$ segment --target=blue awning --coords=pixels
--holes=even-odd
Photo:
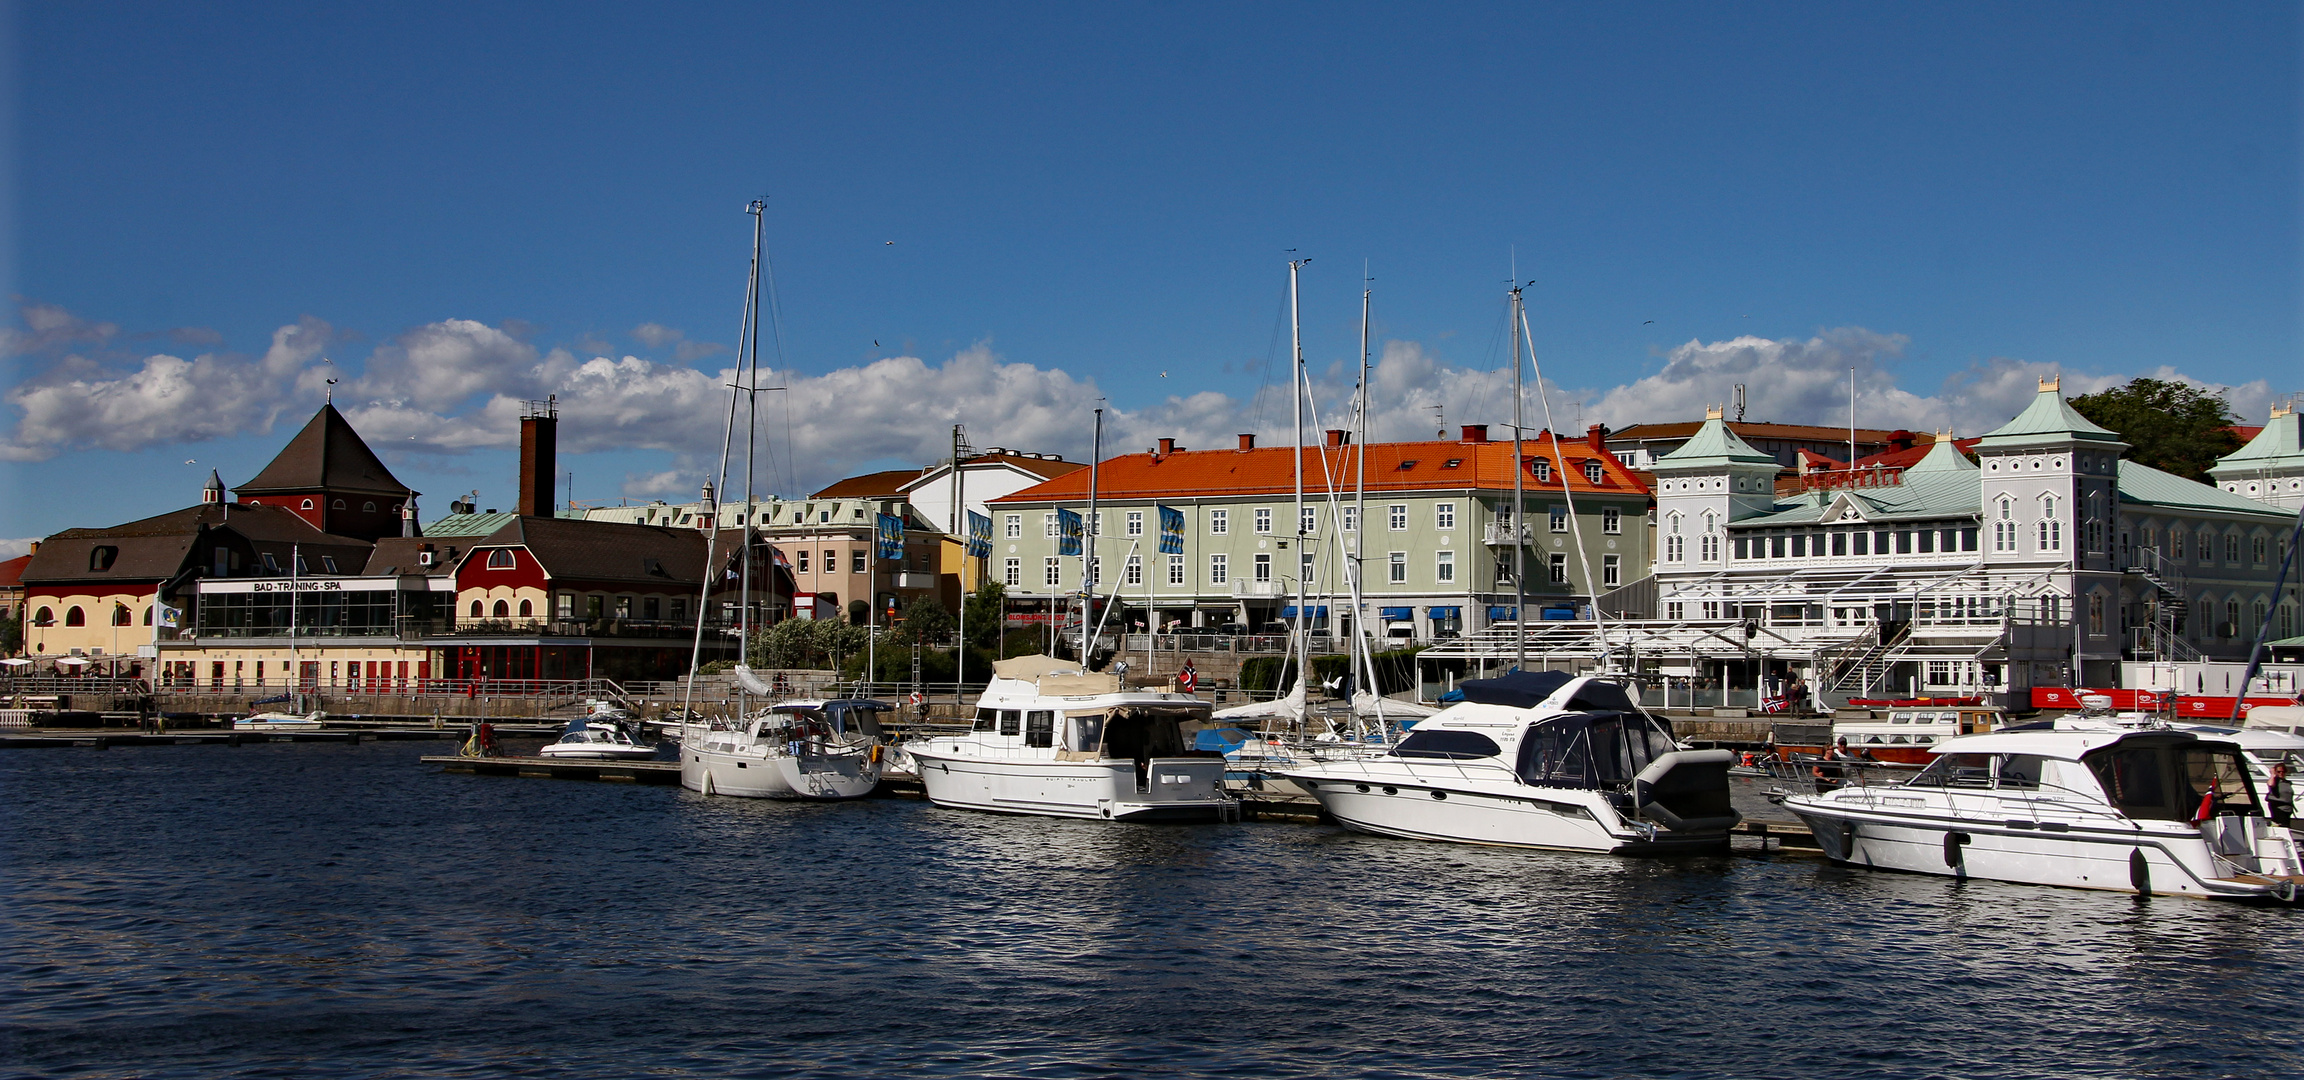
[[[1460,618],[1461,608],[1457,606],[1435,606],[1428,609],[1432,618],[1449,619]]]
[[[1413,607],[1399,606],[1401,607],[1384,607],[1380,609],[1380,618],[1389,621],[1399,621],[1413,619]]]
[[[1307,618],[1326,618],[1329,613],[1328,605],[1306,605]],[[1296,618],[1298,612],[1298,607],[1294,605],[1283,606],[1280,617],[1284,619]]]
[[[1487,613],[1487,617],[1492,620],[1517,620],[1516,609],[1509,606],[1489,606]]]

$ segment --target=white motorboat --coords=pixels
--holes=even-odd
[[[1133,821],[1203,821],[1235,818],[1239,804],[1221,789],[1226,763],[1221,753],[1191,751],[1188,731],[1208,721],[1210,706],[1187,694],[1123,690],[1116,675],[1083,673],[1078,664],[1040,655],[1000,660],[977,708],[973,730],[963,735],[933,737],[903,744],[930,800],[939,806],[1019,814]]]
[[[681,751],[681,785],[702,794],[762,798],[821,800],[857,799],[872,794],[882,776],[881,716],[895,708],[891,703],[866,699],[783,701],[760,711],[735,728],[689,727]]]
[[[234,721],[232,729],[238,731],[316,731],[323,727],[325,711],[315,710],[302,715],[279,712],[262,712]]]
[[[1811,828],[1826,857],[1852,865],[1958,877],[2164,895],[2293,900],[2304,877],[2295,838],[2266,817],[2247,756],[2236,742],[2170,727],[2124,727],[2092,719],[2046,722],[1941,741],[1928,768],[1898,785],[1855,785],[1786,799],[1783,804]]]
[[[1734,760],[1730,752],[1680,750],[1665,723],[1642,710],[1618,683],[1599,677],[1576,677],[1560,672],[1514,672],[1499,678],[1463,682],[1465,700],[1423,720],[1389,752],[1285,768],[1279,774],[1306,789],[1336,821],[1356,830],[1392,836],[1461,843],[1632,854],[1722,850],[1740,817],[1731,806],[1727,772]]]
[[[541,748],[538,753],[543,757],[588,759],[627,760],[648,760],[658,755],[655,745],[636,743],[622,725],[596,713],[585,718],[572,721],[558,740]]]

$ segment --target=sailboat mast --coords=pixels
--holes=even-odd
[[[719,499],[725,491],[732,451],[734,429],[741,387],[742,361],[746,345],[756,330],[756,288],[748,283],[738,339],[737,365],[734,374],[738,381],[732,386],[724,432],[723,448],[716,477],[703,483],[697,516],[698,525],[706,539],[705,558],[700,587],[687,684],[683,692],[682,709],[684,723],[692,721],[695,685],[699,669],[704,628],[710,611],[712,592],[721,579],[716,557],[720,521]],[[765,204],[757,200],[746,209],[757,217]],[[756,239],[753,278],[756,282],[759,246]]]
[[[1518,329],[1522,308],[1522,291],[1516,280],[1510,291],[1513,325],[1512,341],[1513,385],[1513,506],[1510,519],[1515,591],[1515,669],[1525,670],[1526,660],[1525,603],[1525,547],[1523,541],[1527,534],[1525,521],[1523,438],[1522,416],[1524,396],[1522,384],[1521,343]]]
[[[1365,505],[1367,418],[1371,397],[1369,374],[1369,340],[1372,310],[1372,289],[1366,285],[1367,273],[1364,265],[1363,315],[1360,338],[1360,367],[1354,429],[1355,459],[1355,495],[1349,567],[1354,615],[1354,651],[1358,653],[1364,666],[1365,685],[1375,704],[1378,731],[1384,731],[1383,693],[1373,660],[1374,640],[1367,627],[1364,592],[1366,516]],[[1356,737],[1359,727],[1355,701],[1353,726]]]
[[[764,231],[764,200],[755,200],[746,209],[755,219],[754,237],[748,305],[755,314],[752,333],[749,339],[749,360],[745,383],[747,443],[745,463],[745,490],[740,553],[740,572],[738,655],[740,663],[749,660],[748,649],[753,626],[751,599],[753,539],[756,522],[757,395],[759,386],[758,322],[761,255]],[[743,715],[742,689],[739,683],[739,716]]]
[[[1091,660],[1091,621],[1095,599],[1096,545],[1098,534],[1098,472],[1101,456],[1101,427],[1103,408],[1094,409],[1095,420],[1090,467],[1090,482],[1087,519],[1084,523],[1082,590],[1082,639],[1080,659],[1083,672],[1088,671]]]
[[[1304,579],[1302,554],[1307,534],[1303,526],[1305,502],[1303,459],[1303,417],[1304,363],[1299,314],[1299,277],[1301,268],[1309,259],[1290,261],[1289,297],[1292,343],[1292,399],[1294,422],[1293,462],[1295,515],[1297,600],[1293,650],[1296,654],[1298,682],[1308,684],[1307,583]],[[1304,718],[1300,711],[1297,719],[1300,730]]]
[[[962,497],[964,489],[961,469],[962,425],[955,424],[953,430],[953,452],[952,457],[950,534],[960,538],[963,546],[959,577],[960,592],[959,609],[956,615],[955,686],[956,701],[964,682],[965,648],[966,637],[965,614],[969,593],[967,570],[972,559],[970,538],[962,529],[966,513]]]

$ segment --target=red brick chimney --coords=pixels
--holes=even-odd
[[[1253,449],[1255,445],[1255,435],[1251,433],[1243,433],[1238,435],[1238,449],[1243,451]]]
[[[1587,433],[1587,442],[1592,449],[1599,452],[1606,453],[1605,440],[1608,431],[1604,425],[1595,423],[1589,426]]]
[[[1461,426],[1461,441],[1469,443],[1483,443],[1488,441],[1487,424],[1467,424]]]
[[[1164,458],[1174,453],[1176,449],[1174,437],[1163,437],[1158,440],[1158,445],[1155,456]]]
[[[549,516],[553,513],[553,494],[556,489],[556,395],[543,402],[528,402],[521,420],[521,432],[518,500],[514,511],[520,515]]]
[[[1337,448],[1346,445],[1348,433],[1342,429],[1327,429],[1325,433],[1326,437],[1326,446],[1330,448]]]

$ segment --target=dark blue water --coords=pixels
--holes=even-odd
[[[1370,838],[1316,826],[1137,827],[972,815],[905,801],[809,806],[699,797],[676,789],[440,774],[413,759],[440,744],[4,751],[0,765],[0,1072],[41,1076],[1728,1076],[1775,1077],[2294,1076],[2304,1072],[2304,913],[1846,871],[1797,857],[1652,861],[1517,853]]]

